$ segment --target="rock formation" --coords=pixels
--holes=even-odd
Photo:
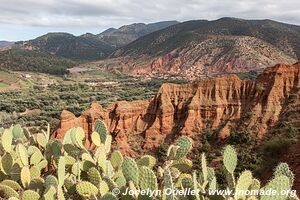
[[[255,81],[245,80],[241,80],[235,75],[227,76],[203,81],[196,84],[163,84],[157,94],[153,99],[146,101],[118,102],[110,105],[107,109],[103,109],[100,105],[93,103],[90,109],[82,113],[80,117],[76,117],[71,113],[67,111],[62,111],[60,126],[55,133],[55,137],[62,138],[67,130],[75,126],[83,127],[88,139],[93,129],[93,124],[96,119],[101,119],[105,121],[114,137],[117,144],[124,154],[135,156],[127,141],[130,138],[143,137],[143,149],[151,149],[159,147],[167,137],[177,136],[182,134],[186,135],[197,136],[202,134],[204,129],[218,130],[220,139],[226,138],[232,129],[239,129],[242,127],[250,129],[256,133],[259,138],[262,138],[268,130],[276,124],[285,108],[291,95],[300,88],[300,62],[293,65],[278,64],[273,67],[267,68]],[[87,146],[89,142],[87,139]]]

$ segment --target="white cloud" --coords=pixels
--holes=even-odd
[[[226,16],[250,19],[271,19],[300,25],[300,0],[288,0],[284,1],[280,0],[212,0],[153,0],[149,1],[139,0],[45,0],[0,0],[0,27],[6,25],[18,25],[30,27],[42,27],[53,28],[54,32],[58,27],[72,31],[75,27],[77,31],[80,27],[83,33],[96,28],[100,31],[109,27],[118,27],[124,24],[136,22],[153,22],[163,20],[177,20],[182,21],[194,19],[207,19],[211,20]]]

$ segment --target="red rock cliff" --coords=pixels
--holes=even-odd
[[[143,137],[143,149],[150,149],[158,147],[168,135],[177,134],[182,134],[195,136],[202,134],[203,129],[207,128],[220,130],[219,138],[224,138],[230,134],[231,129],[236,129],[243,126],[255,131],[259,137],[263,137],[267,130],[277,122],[286,105],[288,99],[295,89],[300,87],[300,62],[293,65],[287,65],[279,64],[273,67],[267,68],[255,81],[241,80],[235,75],[220,77],[210,80],[203,81],[197,84],[186,84],[182,85],[172,84],[163,84],[155,97],[148,101],[137,101],[127,102],[123,101],[112,104],[105,110],[100,105],[93,103],[90,109],[82,113],[80,117],[76,117],[71,113],[67,111],[62,111],[60,127],[55,133],[55,137],[62,138],[67,130],[75,126],[83,127],[88,139],[93,129],[93,124],[96,119],[103,119],[107,124],[110,131],[114,134],[117,144],[124,154],[134,155],[127,141],[127,137],[133,137],[138,135]],[[89,139],[86,144],[89,145]]]

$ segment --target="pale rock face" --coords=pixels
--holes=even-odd
[[[279,64],[266,69],[255,81],[241,80],[235,75],[220,77],[195,84],[186,84],[182,85],[172,84],[163,84],[155,97],[148,101],[135,101],[129,102],[123,101],[112,104],[105,110],[100,105],[93,103],[90,109],[82,113],[80,117],[76,118],[73,114],[67,111],[62,111],[60,127],[55,133],[55,138],[63,138],[66,131],[70,128],[78,126],[83,127],[86,132],[87,139],[86,146],[90,145],[89,137],[94,128],[93,126],[96,119],[101,119],[105,121],[110,131],[115,137],[117,145],[125,155],[135,156],[135,152],[131,148],[127,141],[129,136],[140,135],[143,137],[143,149],[151,149],[159,147],[166,137],[170,135],[183,135],[200,136],[206,128],[219,130],[219,138],[224,139],[229,135],[232,129],[236,129],[243,127],[250,129],[257,133],[258,137],[262,138],[267,131],[279,120],[280,115],[283,111],[289,97],[295,89],[300,87],[300,62],[293,65],[287,65]]]

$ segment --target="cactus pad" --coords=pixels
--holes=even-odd
[[[274,174],[275,177],[279,176],[284,175],[288,177],[290,181],[291,186],[292,185],[294,181],[294,175],[292,171],[290,169],[287,163],[280,163],[276,168]]]
[[[164,193],[168,190],[173,191],[174,191],[174,184],[172,178],[171,173],[169,169],[166,169],[164,172],[164,184],[165,182],[164,189]],[[165,195],[162,196],[165,197],[166,200],[175,200],[175,197],[172,192],[170,195],[163,194]]]
[[[108,191],[109,193],[109,188],[108,184],[104,181],[102,181],[100,182],[99,191],[102,196],[106,194]]]
[[[55,194],[56,196],[56,190],[54,186],[51,186],[47,189],[46,189],[43,196],[45,200],[56,200]]]
[[[99,133],[95,132],[93,132],[91,136],[92,141],[94,145],[96,145],[98,148],[101,144],[101,141]]]
[[[137,164],[132,158],[128,157],[126,157],[122,165],[122,169],[124,176],[128,182],[130,181],[134,181],[132,182],[137,185],[139,184],[139,172]]]
[[[14,140],[15,139],[22,139],[24,137],[24,133],[23,130],[19,124],[17,124],[13,127],[12,132]]]
[[[31,190],[27,190],[23,192],[22,196],[22,200],[39,200],[40,196],[37,192]]]
[[[116,169],[121,167],[121,166],[123,162],[123,157],[120,151],[114,151],[111,155],[111,160],[110,158],[112,166]]]
[[[38,144],[44,148],[46,147],[48,141],[47,140],[46,136],[42,133],[38,133],[36,136],[36,141],[37,139]]]
[[[106,124],[102,121],[98,119],[95,122],[95,130],[98,134],[99,133],[101,141],[101,143],[103,143],[104,144],[106,140],[106,137],[108,133],[108,130]]]
[[[38,165],[39,162],[44,158],[41,152],[39,151],[41,150],[38,150],[36,151],[31,155],[30,160],[30,164],[33,165]]]
[[[4,150],[9,153],[11,151],[12,147],[12,143],[13,135],[11,129],[5,129],[2,135],[1,139],[2,145]]]
[[[79,195],[83,197],[88,198],[94,196],[96,196],[98,193],[98,188],[94,185],[92,183],[85,181],[83,181],[79,183],[76,186],[76,190]]]
[[[190,138],[185,136],[183,136],[179,138],[176,142],[176,146],[178,146],[179,147],[176,153],[175,159],[179,159],[185,157],[191,149],[192,147],[192,142]]]
[[[11,169],[13,165],[13,159],[11,155],[12,154],[6,153],[5,154],[1,159],[0,162],[0,167],[2,172],[7,175],[9,174]]]
[[[252,173],[249,171],[244,171],[240,176],[238,180],[237,179],[236,189],[234,189],[238,192],[235,195],[235,199],[243,199],[247,196],[244,195],[243,196],[241,191],[245,191],[248,190],[252,183]]]
[[[192,161],[188,159],[181,159],[179,160],[175,160],[173,164],[172,163],[172,167],[174,167],[178,169],[182,172],[189,172],[191,170],[192,166]]]
[[[48,175],[45,180],[44,185],[45,188],[47,189],[51,187],[52,186],[55,188],[59,187],[58,186],[58,181],[56,177],[52,175]]]
[[[0,184],[0,197],[7,199],[11,198],[9,197],[14,197],[19,198],[19,195],[15,190],[8,186]]]
[[[235,169],[237,165],[237,155],[235,149],[231,146],[229,145],[225,147],[223,161],[225,167],[227,171],[231,174],[233,174]]]
[[[61,187],[63,186],[65,177],[65,161],[63,156],[62,156],[59,158],[57,171],[58,181],[58,186]]]
[[[93,167],[89,169],[88,172],[87,171],[89,181],[96,186],[100,186],[99,185],[102,179],[99,171],[94,167]]]
[[[276,177],[267,184],[262,190],[267,191],[271,189],[272,190],[277,191],[278,195],[272,195],[274,196],[266,195],[262,195],[260,199],[263,200],[268,200],[272,199],[277,200],[283,200],[287,199],[287,196],[285,195],[280,195],[281,191],[286,191],[290,189],[291,187],[290,182],[288,177],[282,175],[277,177]]]
[[[141,158],[137,160],[137,164],[140,166],[145,166],[151,168],[155,166],[156,162],[156,158],[152,156],[149,155],[145,155],[141,157]]]
[[[21,181],[24,188],[30,187],[29,186],[31,180],[31,177],[30,170],[28,166],[24,166],[21,171]]]
[[[16,152],[21,161],[24,166],[27,166],[28,164],[28,154],[26,149],[24,145],[20,143],[16,146]]]
[[[5,185],[10,187],[16,191],[18,191],[22,189],[20,185],[16,181],[5,179],[7,180],[5,180],[0,183],[1,185]]]
[[[152,191],[157,190],[158,186],[157,183],[157,179],[154,173],[150,168],[143,166],[142,165],[139,169],[139,184],[141,189],[144,190],[150,189]]]

